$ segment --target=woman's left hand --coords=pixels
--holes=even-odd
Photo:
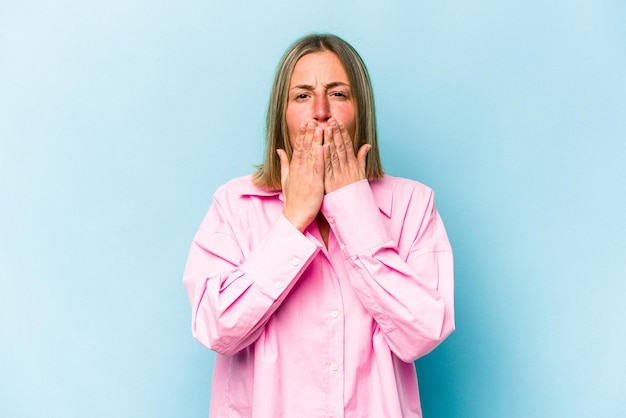
[[[344,122],[331,119],[324,132],[324,142],[323,149],[325,173],[324,174],[324,190],[326,194],[352,183],[365,179],[366,156],[372,146],[368,144],[362,145],[355,156],[353,143]]]

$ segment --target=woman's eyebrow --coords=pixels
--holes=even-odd
[[[335,81],[327,84],[325,86],[327,89],[341,86],[350,87],[349,83],[339,81]]]
[[[328,89],[340,86],[350,87],[349,83],[339,81],[335,81],[324,85],[325,88]],[[296,89],[309,90],[314,90],[314,86],[306,84],[301,84],[290,87],[290,90]]]

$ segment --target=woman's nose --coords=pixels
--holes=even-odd
[[[319,97],[315,100],[314,119],[318,122],[326,122],[331,117],[330,112],[328,101],[325,97]]]

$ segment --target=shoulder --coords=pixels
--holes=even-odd
[[[413,193],[431,194],[433,189],[415,180],[387,175],[386,175],[381,179],[370,182],[372,186],[390,190],[396,193],[408,192]]]
[[[429,187],[417,181],[405,178],[386,175],[381,179],[375,180],[370,182],[370,186],[377,202],[382,209],[389,214],[393,208],[406,207],[410,205],[425,208],[431,204],[433,197],[433,190]]]
[[[214,231],[227,224],[231,230],[249,230],[253,225],[261,223],[268,219],[275,219],[280,212],[280,191],[268,190],[255,185],[250,175],[232,179],[218,187],[212,197],[212,202],[200,228]]]
[[[243,197],[250,196],[278,196],[281,192],[277,190],[269,190],[255,185],[252,178],[252,175],[247,175],[230,180],[226,183],[217,188],[214,194],[214,200],[229,200],[234,199],[238,200]]]

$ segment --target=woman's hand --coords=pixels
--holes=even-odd
[[[366,144],[362,145],[358,151],[357,155],[355,155],[353,142],[344,123],[331,118],[324,132],[324,143],[323,147],[324,161],[324,189],[325,193],[329,193],[347,185],[361,180],[366,178],[366,157],[372,145]]]
[[[315,122],[303,122],[300,126],[293,147],[293,154],[290,162],[285,151],[281,149],[277,150],[281,166],[281,179],[284,201],[283,215],[298,229],[303,232],[316,217],[320,209],[324,194],[324,155],[322,147],[323,129],[317,126]]]

